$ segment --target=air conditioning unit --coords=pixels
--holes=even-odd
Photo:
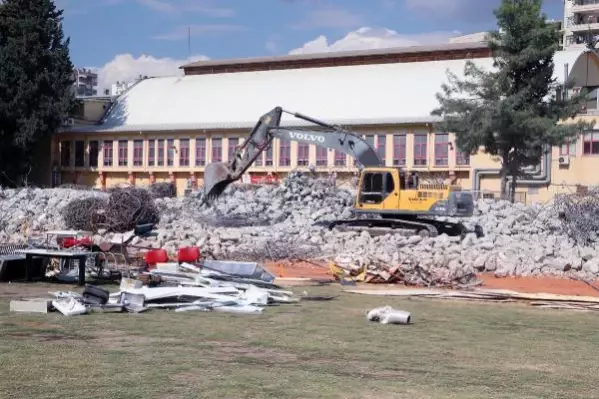
[[[558,162],[560,166],[565,166],[570,164],[570,160],[568,155],[563,155],[559,157]]]

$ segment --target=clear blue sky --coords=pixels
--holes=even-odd
[[[142,55],[180,60],[188,58],[187,31],[191,28],[191,55],[202,55],[214,59],[282,54],[286,54],[321,36],[327,37],[313,44],[310,50],[315,51],[422,44],[443,41],[454,34],[489,30],[495,27],[493,11],[500,0],[55,0],[58,6],[65,9],[64,31],[71,39],[71,57],[76,66],[104,66],[120,54],[129,54],[135,59]],[[562,0],[544,0],[548,17],[562,19]],[[370,31],[355,31],[364,27],[371,27]]]

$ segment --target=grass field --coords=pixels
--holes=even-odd
[[[346,294],[330,302],[312,302],[268,308],[263,315],[236,315],[217,313],[179,313],[164,311],[151,311],[141,314],[96,314],[67,318],[58,314],[28,315],[9,313],[9,299],[21,290],[18,285],[0,286],[0,388],[0,398],[370,398],[598,398],[599,346],[599,318],[598,314],[535,309],[524,306],[375,297]],[[387,326],[366,322],[365,311],[386,304],[412,312],[414,324],[410,326]],[[297,292],[338,293],[339,287],[297,288]],[[35,286],[42,292],[70,287]]]

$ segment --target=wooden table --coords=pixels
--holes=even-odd
[[[65,259],[70,265],[74,259],[79,261],[79,269],[78,284],[82,286],[85,284],[85,276],[86,262],[87,258],[90,254],[90,252],[81,252],[61,250],[41,249],[24,249],[15,251],[16,253],[26,255],[26,280],[31,282],[31,270],[33,263],[33,259],[36,257],[47,258],[49,259],[54,258]]]

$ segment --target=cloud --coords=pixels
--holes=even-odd
[[[309,11],[304,18],[292,26],[295,29],[308,29],[331,28],[354,28],[363,24],[363,17],[344,8],[328,6],[323,6]]]
[[[202,55],[198,55],[185,59],[161,58],[157,58],[147,55],[142,55],[136,58],[131,54],[121,54],[101,67],[89,68],[98,72],[98,93],[103,94],[105,89],[110,88],[113,83],[120,82],[130,82],[135,80],[139,75],[151,77],[181,75],[184,73],[179,67],[188,63],[210,59]]]
[[[212,17],[231,17],[235,15],[235,10],[231,8],[221,7],[217,6],[214,0],[135,0],[141,5],[161,13],[176,14],[181,14],[187,12],[197,12]],[[120,0],[107,0],[110,1],[122,1]]]
[[[289,54],[306,54],[327,52],[350,51],[354,50],[377,49],[395,47],[403,47],[443,43],[447,43],[450,38],[461,34],[456,31],[446,31],[430,32],[418,34],[399,34],[398,32],[388,29],[377,29],[368,27],[364,27],[349,33],[341,39],[331,43],[325,36],[320,36],[313,40],[306,43],[301,47],[290,51]]]
[[[152,37],[157,40],[164,40],[175,41],[187,39],[190,34],[193,37],[208,34],[226,33],[242,31],[246,28],[240,25],[228,24],[205,24],[202,25],[178,26],[171,32],[154,36]]]

